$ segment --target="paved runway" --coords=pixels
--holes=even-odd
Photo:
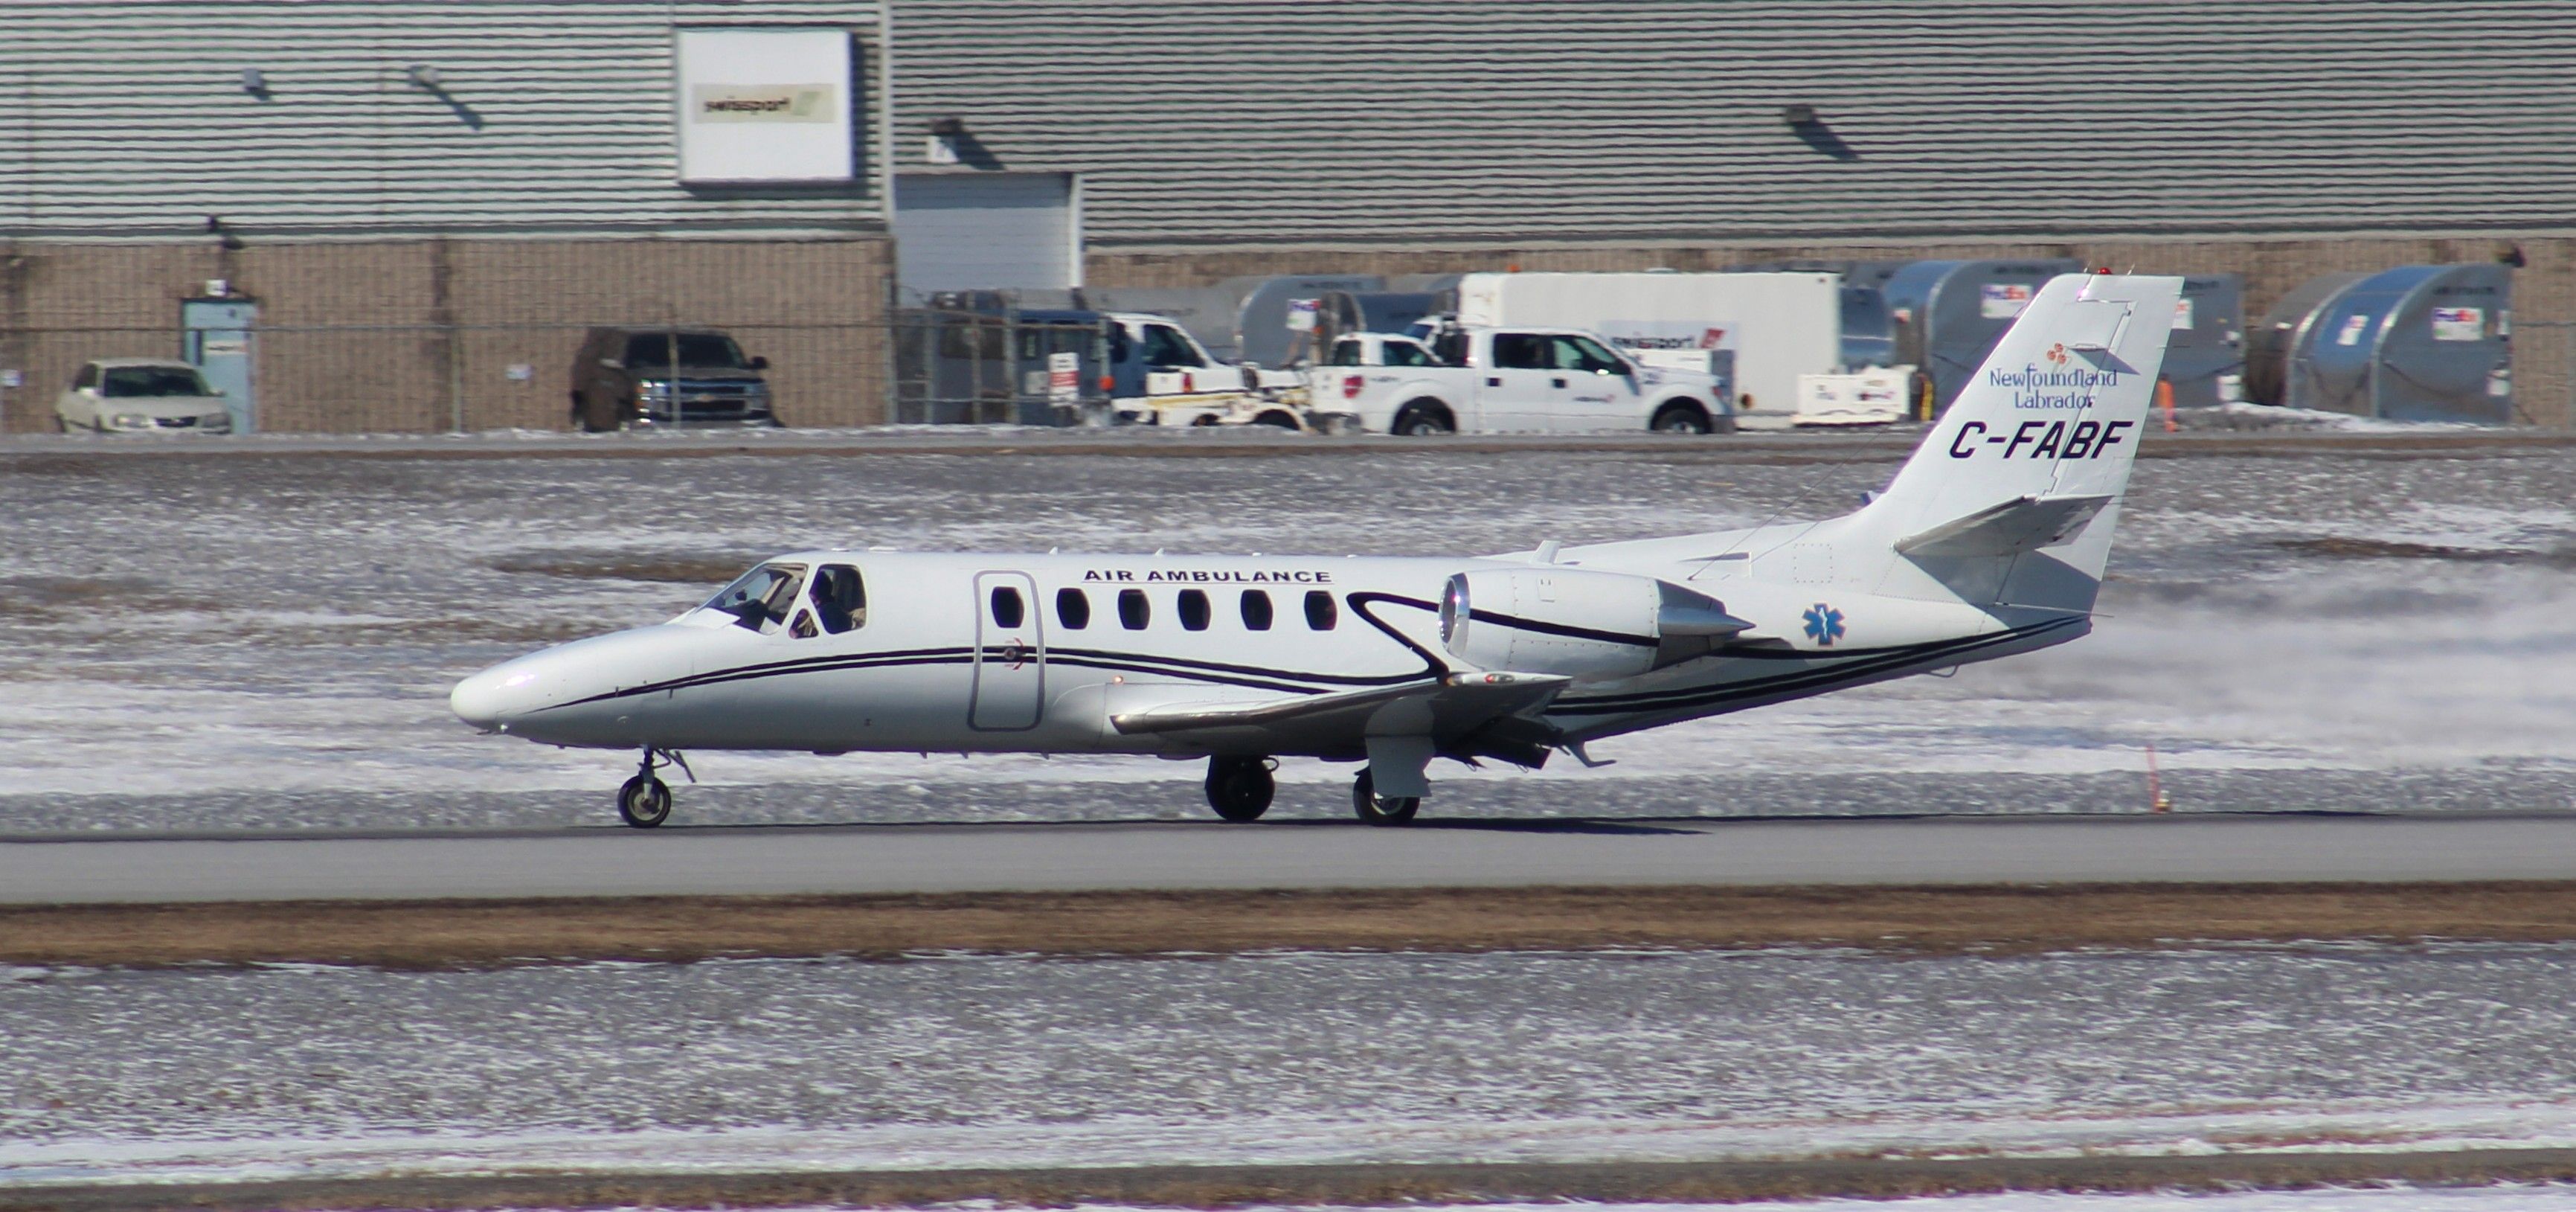
[[[2470,816],[2229,816],[1425,823],[1405,830],[1310,822],[1238,827],[1215,823],[628,829],[110,840],[23,838],[0,843],[0,903],[46,903],[1113,890],[1630,885],[1715,885],[2576,880],[2576,816],[2500,814]]]

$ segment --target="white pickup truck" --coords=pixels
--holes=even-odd
[[[1355,334],[1336,339],[1323,363],[1309,371],[1309,395],[1317,404],[1356,412],[1363,431],[1419,436],[1460,432],[1577,432],[1627,429],[1687,433],[1733,432],[1733,408],[1709,373],[1638,365],[1593,334],[1575,329],[1451,327],[1429,343],[1387,334]]]

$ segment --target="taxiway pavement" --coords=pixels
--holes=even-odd
[[[2576,879],[2576,815],[2496,814],[2424,816],[2222,816],[1773,820],[1426,821],[1405,829],[1303,821],[1251,826],[1187,823],[743,827],[237,836],[105,840],[62,836],[0,840],[0,904],[220,901],[1246,889],[1708,885],[1721,886],[2150,883],[2453,882]]]

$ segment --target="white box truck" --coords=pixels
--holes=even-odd
[[[1467,327],[1546,326],[1590,330],[1649,365],[1707,370],[1709,351],[1733,351],[1738,424],[1792,423],[1800,375],[1842,371],[1842,278],[1820,272],[1688,273],[1652,272],[1474,273],[1459,281],[1457,322]]]

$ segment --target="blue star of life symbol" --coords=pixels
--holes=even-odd
[[[1843,613],[1824,603],[1818,603],[1804,612],[1805,634],[1821,647],[1829,647],[1844,635]]]

